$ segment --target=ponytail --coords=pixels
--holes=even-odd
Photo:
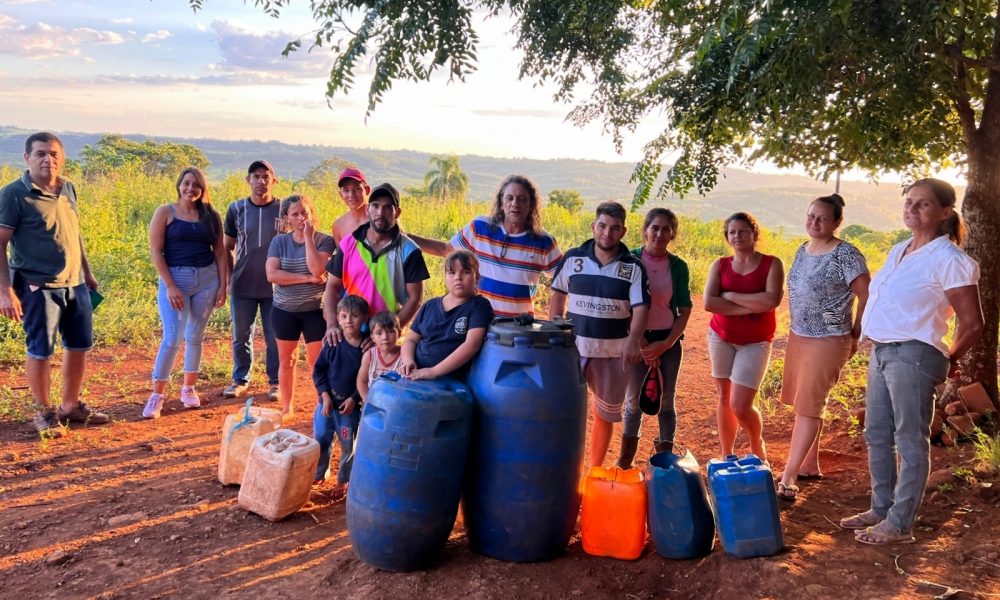
[[[965,238],[966,233],[966,229],[962,220],[958,212],[953,210],[952,214],[942,222],[940,229],[941,233],[947,235],[955,245],[961,246]]]

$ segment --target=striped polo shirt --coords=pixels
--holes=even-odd
[[[552,284],[552,290],[567,294],[567,318],[573,325],[579,351],[582,357],[600,358],[621,357],[625,342],[628,336],[633,307],[651,304],[647,278],[641,260],[632,255],[624,244],[620,243],[618,255],[603,267],[595,256],[595,243],[593,239],[567,252],[558,268]]]
[[[300,283],[298,284],[273,284],[273,306],[288,312],[303,312],[321,309],[325,285],[321,283]],[[296,243],[291,232],[276,236],[271,242],[268,251],[268,258],[279,258],[280,270],[296,274],[309,274],[305,243]],[[314,232],[314,241],[318,252],[332,254],[335,248],[333,238],[325,233]]]
[[[530,231],[516,234],[508,234],[502,225],[492,226],[488,217],[480,216],[467,225],[449,241],[454,249],[463,249],[473,252],[480,262],[480,277],[479,290],[483,297],[489,300],[497,316],[515,316],[522,313],[533,313],[532,299],[541,273],[545,272],[551,275],[559,264],[561,253],[554,238],[544,230],[537,234]]]

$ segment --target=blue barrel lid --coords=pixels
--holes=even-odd
[[[526,312],[514,318],[504,317],[495,319],[488,329],[487,340],[506,346],[521,346],[537,348],[548,348],[554,346],[570,347],[574,345],[575,337],[572,324],[568,321],[553,321],[536,319]]]

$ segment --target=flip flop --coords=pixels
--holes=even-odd
[[[795,501],[797,497],[797,493],[799,492],[799,486],[792,484],[786,484],[779,482],[777,486],[776,494],[779,499],[790,501]]]
[[[842,529],[857,530],[861,530],[875,525],[881,522],[883,519],[870,510],[847,517],[840,520],[839,525]]]
[[[821,473],[798,473],[796,477],[800,481],[816,481],[824,479],[824,475]]]
[[[855,532],[855,540],[860,543],[871,545],[881,545],[908,544],[915,543],[915,538],[908,532],[903,532],[891,526],[885,520],[877,524]]]

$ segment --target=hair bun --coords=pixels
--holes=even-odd
[[[837,193],[833,193],[828,197],[841,207],[845,207],[846,204],[843,198]]]

